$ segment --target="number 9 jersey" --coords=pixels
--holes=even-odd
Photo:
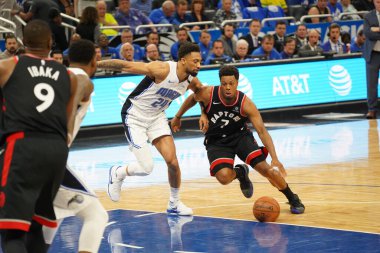
[[[27,55],[13,58],[17,63],[14,70],[9,79],[3,88],[4,99],[3,104],[4,130],[8,133],[18,132],[18,131],[47,133],[61,135],[66,141],[67,135],[67,116],[66,109],[70,96],[70,78],[66,67],[58,63],[52,59],[43,59]]]

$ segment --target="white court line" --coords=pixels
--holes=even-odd
[[[141,249],[145,247],[131,245],[127,244],[119,243],[113,243],[113,245],[124,247],[130,248]]]
[[[147,214],[142,214],[134,216],[135,218],[147,216],[159,214],[161,213],[145,213]]]

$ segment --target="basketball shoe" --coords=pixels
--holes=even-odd
[[[294,194],[294,197],[292,201],[290,203],[289,201],[290,207],[290,209],[291,213],[296,214],[300,214],[304,213],[305,207],[302,203],[297,194]]]
[[[174,202],[169,201],[167,209],[167,214],[169,215],[173,215],[188,216],[193,215],[193,213],[192,209],[183,204],[181,201],[178,201],[177,204],[172,203]]]
[[[122,167],[120,166],[112,166],[109,170],[109,177],[108,188],[107,192],[112,201],[117,202],[118,202],[120,198],[120,194],[123,181],[123,179],[118,179],[117,176],[116,172],[117,168]]]
[[[236,177],[239,181],[240,183],[240,187],[243,194],[246,198],[251,198],[253,194],[253,185],[250,179],[249,178],[249,167],[245,164],[237,164],[234,168],[234,169],[236,173]]]

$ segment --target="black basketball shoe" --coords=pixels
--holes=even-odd
[[[304,213],[305,209],[305,207],[302,203],[297,194],[294,194],[294,197],[292,201],[290,203],[289,201],[290,207],[290,209],[291,213],[296,214],[300,214]]]
[[[239,164],[234,167],[235,173],[236,171],[236,176],[240,183],[240,187],[243,194],[246,198],[251,198],[253,194],[253,185],[249,178],[249,167],[245,164]]]

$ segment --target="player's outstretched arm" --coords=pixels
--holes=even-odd
[[[16,65],[16,62],[12,56],[11,58],[0,60],[0,87],[3,87],[6,83],[10,77]]]
[[[103,60],[97,62],[97,67],[101,69],[105,69],[109,70],[120,71],[135,74],[147,75],[148,76],[155,80],[156,84],[163,80],[162,76],[165,77],[167,76],[166,70],[169,68],[168,63],[156,61],[148,63],[140,62],[130,62],[122,60],[114,59],[109,60]]]
[[[279,170],[282,176],[286,177],[286,171],[284,167],[280,161],[278,159],[276,151],[274,146],[273,141],[265,126],[260,113],[254,103],[247,97],[246,98],[243,107],[243,111],[247,116],[258,134],[262,142],[267,149],[272,159],[271,167],[277,167]]]

